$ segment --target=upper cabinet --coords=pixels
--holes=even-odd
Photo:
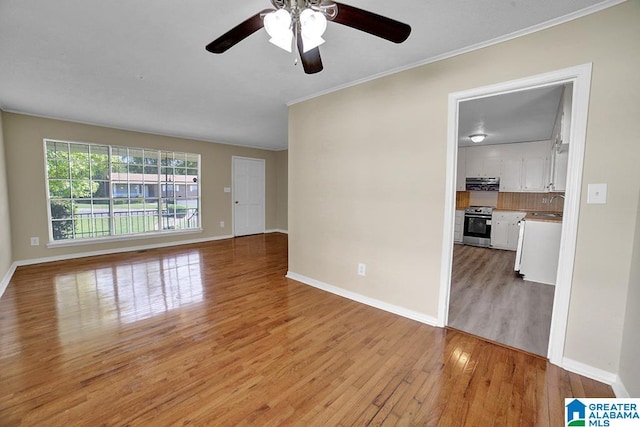
[[[533,143],[526,143],[506,144],[503,148],[503,157],[501,163],[501,191],[518,192],[543,192],[547,191],[548,179],[548,157],[550,142],[535,142]]]
[[[543,141],[541,142],[533,142],[471,147],[465,148],[466,177],[500,177],[500,191],[509,192],[546,192],[549,181],[549,164],[550,142]],[[458,186],[458,190],[465,189]]]
[[[550,177],[549,190],[555,192],[564,192],[566,189],[566,182],[568,167],[568,156],[571,134],[570,134],[571,124],[572,90],[571,85],[567,85],[564,89],[554,128],[550,160]]]
[[[466,177],[489,177],[494,178],[500,176],[500,171],[501,151],[497,145],[489,146],[466,147]]]

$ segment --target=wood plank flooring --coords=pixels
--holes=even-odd
[[[514,270],[515,252],[455,244],[453,262],[448,326],[485,338],[546,357],[548,346],[555,287],[549,285],[523,280]]]
[[[399,425],[545,426],[562,424],[564,397],[613,397],[610,387],[550,365],[544,359],[503,347],[454,330],[435,328],[326,293],[283,277],[287,269],[287,236],[270,234],[192,245],[19,267],[0,302],[0,425],[223,425],[295,425],[304,426]]]

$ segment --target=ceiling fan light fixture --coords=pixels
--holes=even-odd
[[[284,9],[280,9],[264,16],[264,28],[271,38],[269,41],[273,44],[289,52],[292,52],[293,31],[291,29],[291,21],[292,21],[290,13]]]
[[[473,143],[479,143],[483,141],[487,136],[486,134],[472,134],[474,135],[470,135],[469,137]]]
[[[319,46],[326,41],[322,38],[327,26],[327,20],[323,13],[315,11],[309,8],[302,10],[299,17],[303,46],[303,52],[307,52],[312,49]]]

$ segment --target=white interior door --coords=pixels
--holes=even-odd
[[[232,157],[233,183],[233,227],[235,236],[240,236],[263,233],[265,232],[265,163],[264,159],[257,159],[237,157]]]

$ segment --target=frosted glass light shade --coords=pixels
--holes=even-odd
[[[306,52],[324,43],[326,41],[322,38],[327,26],[327,21],[325,16],[321,13],[308,8],[300,12],[300,25],[303,44],[303,52]]]
[[[264,25],[265,29],[270,36],[271,37],[269,41],[273,44],[289,52],[292,52],[292,46],[293,32],[291,29],[291,16],[289,12],[283,9],[280,9],[264,16]]]
[[[475,135],[470,135],[469,137],[472,141],[473,143],[477,143],[481,142],[485,139],[487,135],[485,134],[473,134]]]

